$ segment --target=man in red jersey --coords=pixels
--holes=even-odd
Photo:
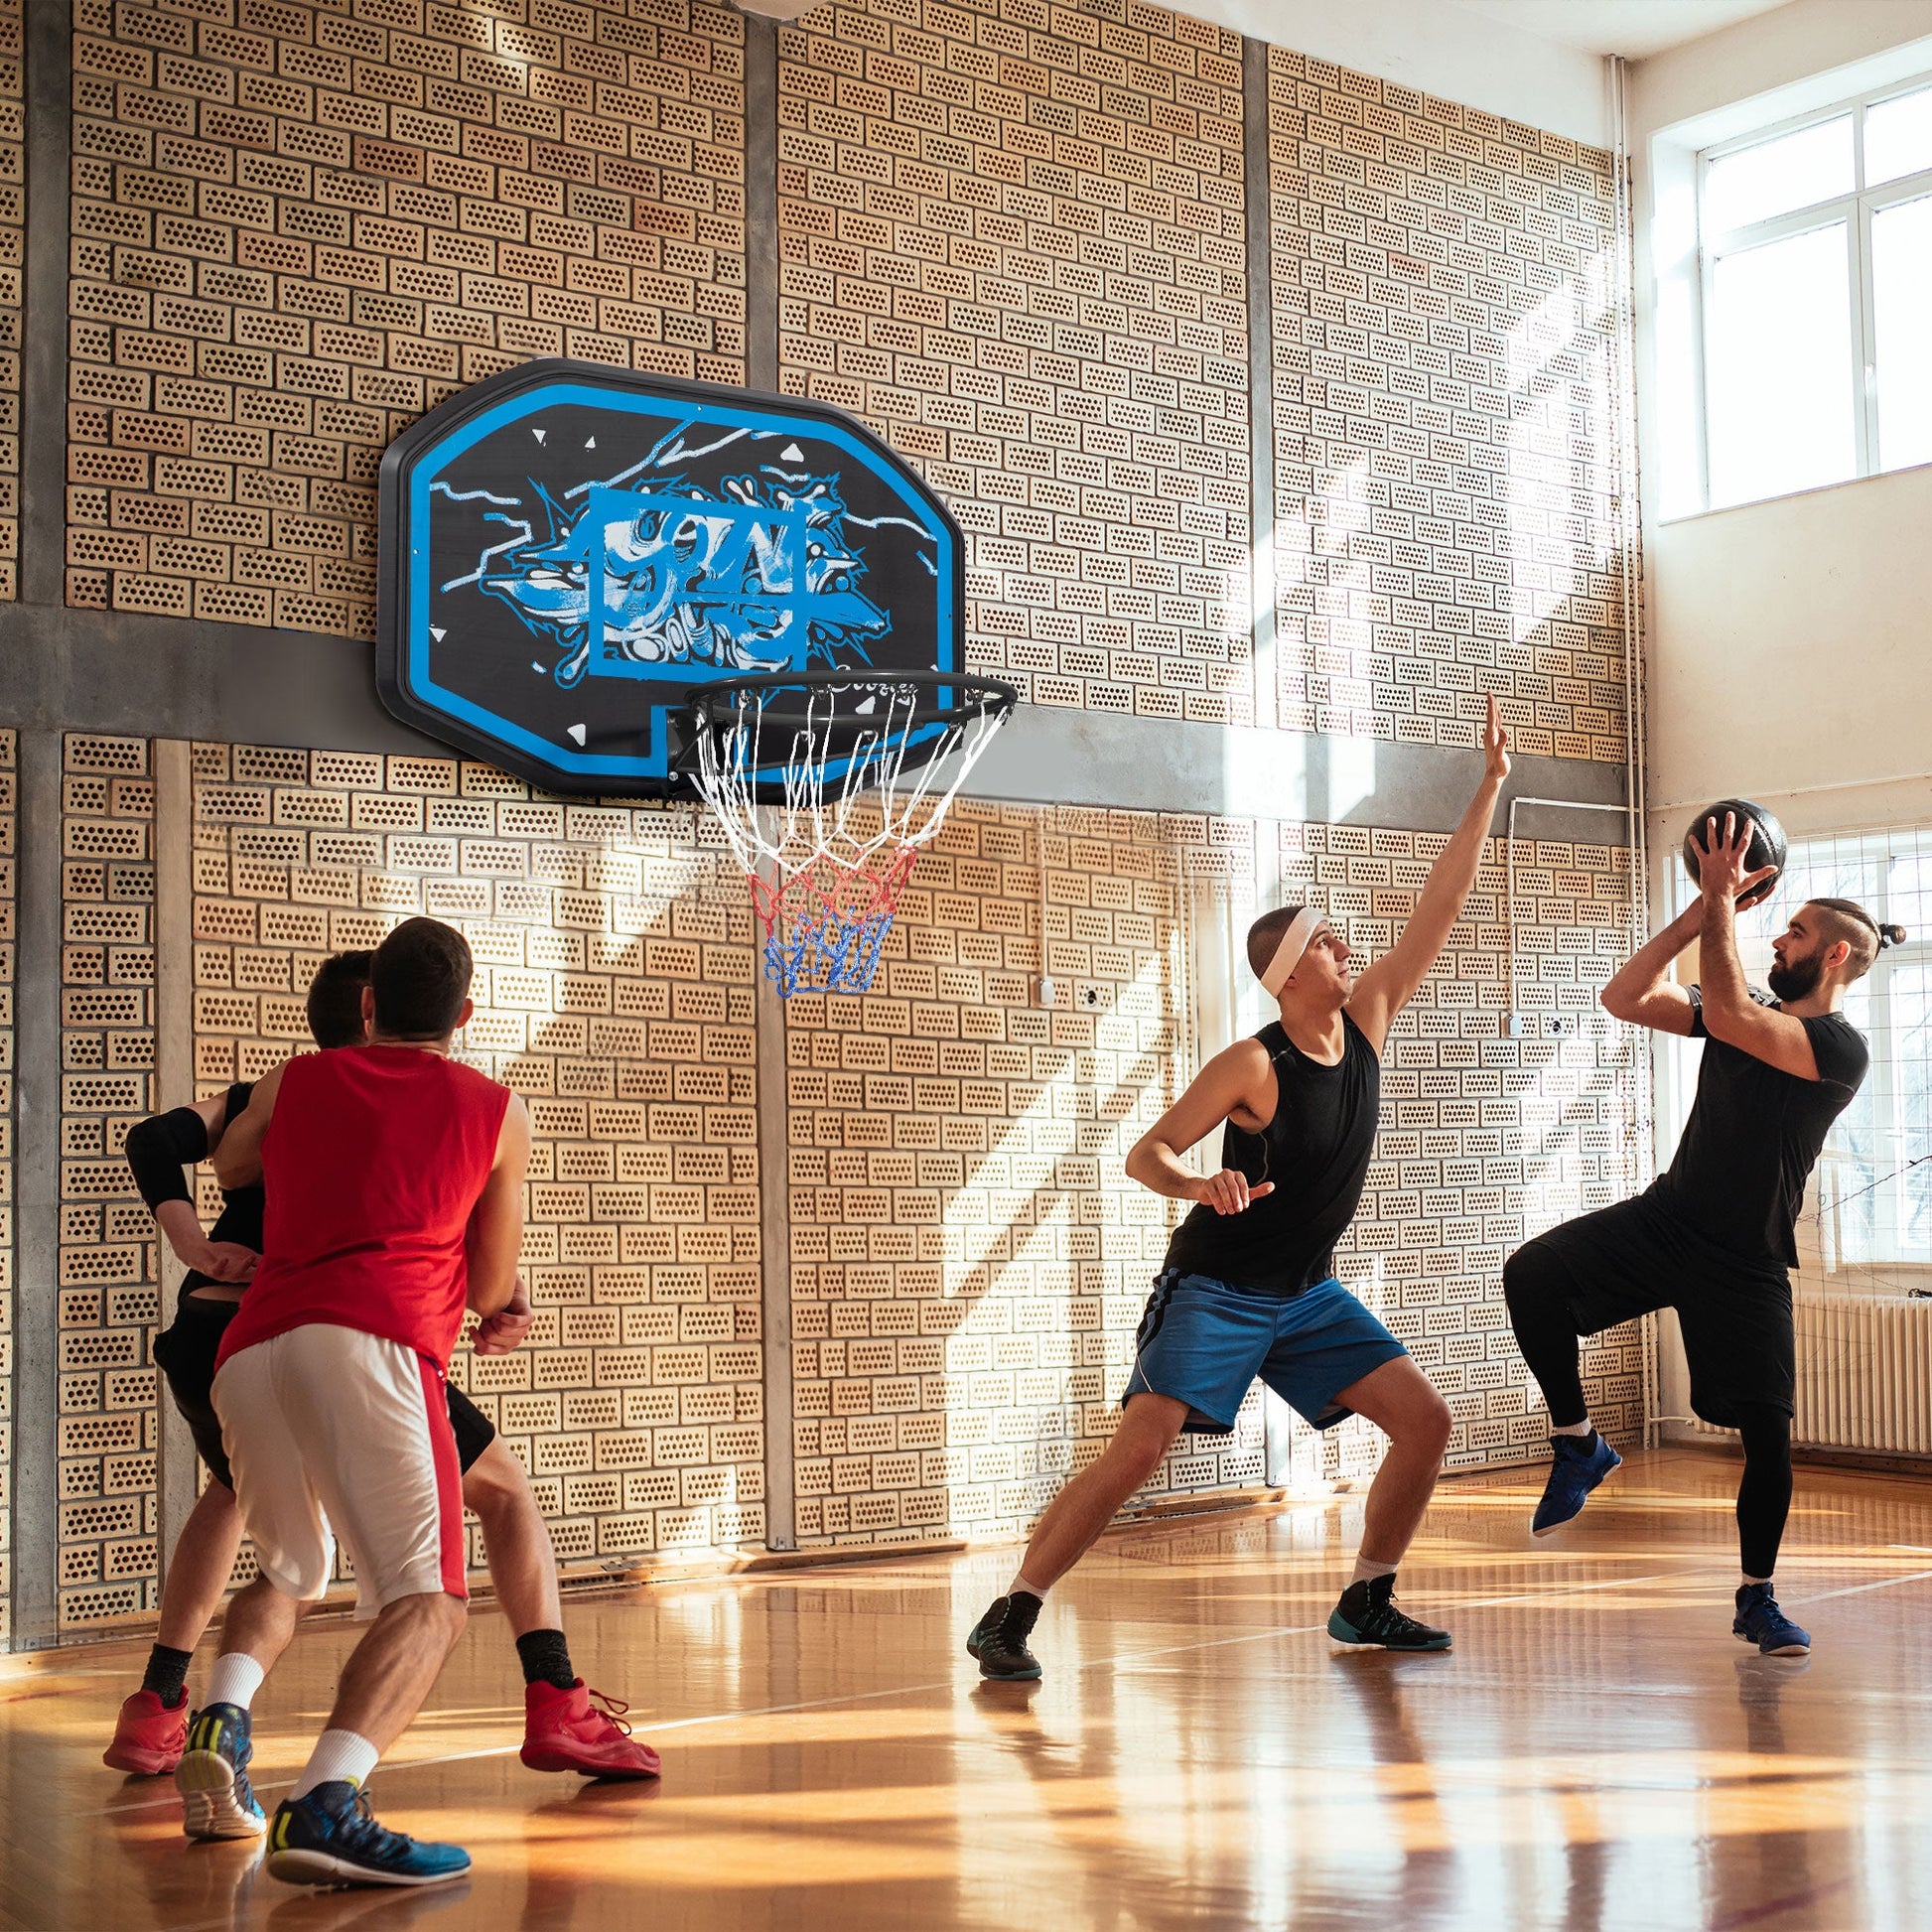
[[[224,1189],[259,1179],[267,1187],[263,1253],[248,1294],[221,1341],[212,1392],[242,1517],[258,1553],[261,1576],[230,1602],[208,1702],[197,1715],[176,1775],[191,1836],[221,1836],[261,1816],[245,1776],[250,1749],[247,1701],[290,1639],[303,1604],[322,1596],[334,1568],[334,1532],[350,1552],[370,1629],[345,1667],[327,1730],[269,1828],[267,1869],[290,1882],[426,1884],[461,1876],[471,1860],[459,1846],[419,1844],[376,1823],[361,1790],[380,1755],[413,1719],[463,1628],[466,1592],[460,1478],[442,1380],[467,1305],[487,1318],[510,1304],[522,1231],[522,1187],[530,1147],[527,1113],[514,1094],[449,1057],[452,1035],[470,1017],[471,952],[458,932],[419,917],[402,923],[374,953],[366,995],[370,1043],[289,1060],[263,1078],[216,1152],[214,1168]]]

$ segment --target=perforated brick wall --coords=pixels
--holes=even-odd
[[[11,1507],[17,1361],[15,1313],[15,1255],[14,1182],[16,1133],[14,1111],[16,927],[17,768],[17,732],[0,729],[0,1653],[10,1646],[12,1593]]]
[[[871,996],[795,996],[787,1008],[787,1087],[799,1530],[807,1546],[1017,1534],[1112,1435],[1140,1314],[1179,1210],[1125,1178],[1124,1154],[1177,1094],[1182,1066],[1227,1042],[1185,1038],[1187,935],[1180,882],[1213,881],[1245,917],[1283,900],[1322,905],[1365,959],[1394,943],[1443,837],[1360,827],[966,805],[919,864]],[[1401,1337],[1452,1406],[1451,1468],[1524,1460],[1547,1434],[1547,1419],[1509,1330],[1498,1287],[1503,1256],[1529,1233],[1629,1192],[1635,1173],[1626,1038],[1598,1011],[1594,994],[1629,944],[1628,864],[1608,847],[1519,843],[1517,885],[1525,954],[1510,985],[1498,846],[1438,967],[1387,1042],[1382,1134],[1358,1222],[1337,1251],[1337,1272]],[[1230,1439],[1183,1436],[1143,1497],[1261,1481],[1262,1409],[1252,1392]],[[1589,1343],[1584,1364],[1594,1417],[1619,1436],[1641,1422],[1639,1341],[1631,1329]],[[1359,1422],[1320,1436],[1295,1426],[1293,1480],[1364,1478],[1379,1460],[1381,1437]],[[1554,1042],[1507,1038],[1511,1008],[1575,1017],[1579,1032]],[[1041,893],[1055,1005],[1037,1000]]]
[[[451,1369],[529,1467],[562,1561],[582,1565],[763,1537],[759,1237],[750,910],[744,887],[686,809],[611,807],[544,798],[487,767],[448,760],[202,745],[195,748],[195,1058],[202,1091],[253,1076],[309,1043],[302,1003],[314,968],[329,951],[373,945],[401,918],[424,912],[462,928],[477,958],[477,1014],[459,1040],[463,1057],[526,1096],[534,1133],[523,1265],[539,1318],[530,1340],[509,1356],[480,1359],[460,1344]]]
[[[1248,371],[1240,41],[1236,34],[1134,0],[1055,8],[1042,0],[873,0],[819,9],[779,35],[780,381],[864,415],[945,492],[969,536],[968,663],[1015,678],[1030,701],[1162,717],[1251,722]]]
[[[1124,1154],[1177,1094],[1186,997],[1176,853],[1164,821],[1148,814],[1036,810],[962,802],[917,865],[870,995],[794,995],[785,1012],[799,1534],[804,1545],[1018,1533],[1111,1436],[1144,1301],[1179,1209],[1126,1179]],[[1255,1483],[1262,1475],[1259,1406],[1251,1399],[1233,1439],[1182,1439],[1147,1493]],[[1041,909],[1054,1006],[1039,1002]]]
[[[1625,743],[1612,356],[1617,323],[1610,162],[1605,152],[1273,47],[1269,51],[1278,646],[1273,715],[1283,727],[1419,743],[1467,744],[1491,690],[1523,753],[1619,761]]]
[[[69,734],[65,740],[62,892],[62,1026],[59,1283],[59,1615],[63,1629],[154,1609],[158,1579],[157,1375],[149,1354],[160,1309],[154,1229],[120,1149],[128,1125],[152,1111],[155,1054],[154,791],[147,741]]]
[[[678,375],[744,381],[743,20],[727,8],[674,0],[494,0],[489,6],[422,1],[78,0],[75,10],[68,603],[371,637],[376,469],[383,447],[424,409],[469,383],[532,355],[566,355]]]

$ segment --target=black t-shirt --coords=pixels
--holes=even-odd
[[[1865,1039],[1840,1013],[1802,1018],[1821,1077],[1814,1082],[1789,1074],[1742,1049],[1708,1035],[1699,989],[1693,987],[1693,1036],[1705,1039],[1696,1097],[1670,1170],[1652,1187],[1678,1217],[1751,1266],[1781,1272],[1797,1264],[1794,1228],[1808,1179],[1833,1123],[1855,1097],[1866,1073],[1869,1057]],[[1756,1003],[1778,1011],[1778,1002],[1752,989]]]
[[[1278,1021],[1256,1035],[1271,1056],[1279,1087],[1275,1115],[1263,1133],[1252,1133],[1227,1122],[1220,1166],[1242,1172],[1251,1184],[1271,1179],[1274,1189],[1237,1215],[1223,1216],[1199,1202],[1173,1233],[1164,1266],[1270,1295],[1292,1297],[1331,1276],[1334,1245],[1356,1213],[1373,1151],[1379,1110],[1380,1060],[1363,1034],[1344,1011],[1344,1055],[1332,1067],[1312,1059],[1296,1047]]]

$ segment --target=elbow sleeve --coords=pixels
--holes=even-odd
[[[137,1123],[127,1134],[123,1149],[139,1190],[150,1211],[169,1200],[194,1201],[183,1172],[185,1166],[206,1158],[207,1149],[207,1128],[194,1108],[184,1107]]]

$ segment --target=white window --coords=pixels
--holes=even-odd
[[[1698,160],[1707,501],[1714,509],[1932,461],[1932,86],[1923,79],[1700,153]]]

